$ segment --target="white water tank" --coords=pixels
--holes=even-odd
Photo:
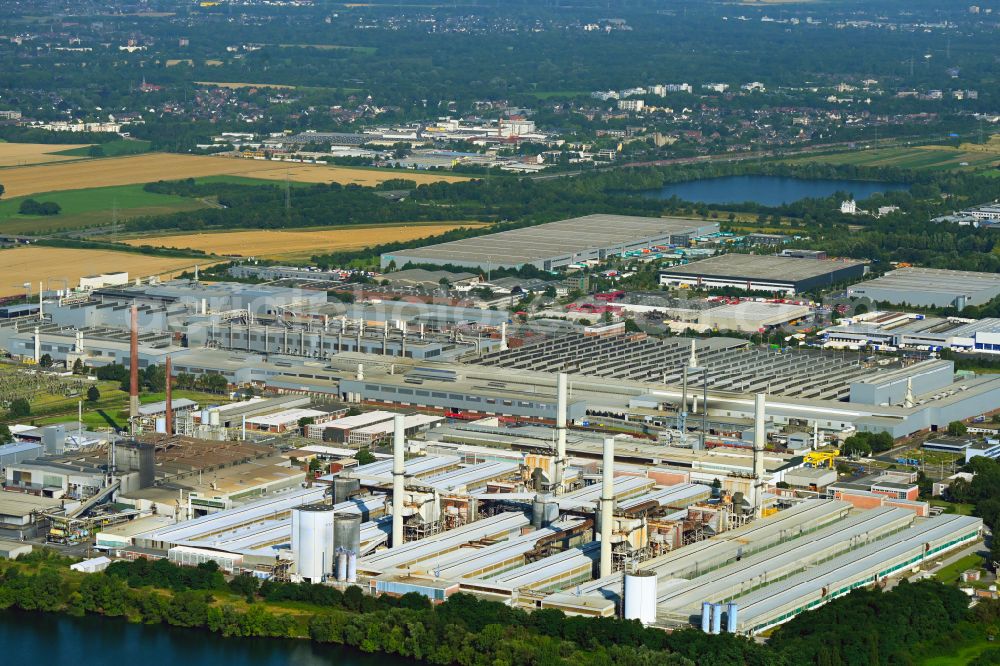
[[[628,620],[638,620],[645,625],[655,624],[657,613],[657,577],[656,572],[642,570],[625,574],[624,585],[624,618]]]
[[[166,423],[166,417],[157,417],[155,420],[155,433],[165,434],[167,432]]]
[[[335,555],[334,548],[334,511],[332,505],[324,504],[298,506],[292,512],[292,551],[296,564],[296,573],[311,583],[319,583],[329,574],[333,572]]]

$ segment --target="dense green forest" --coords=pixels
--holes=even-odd
[[[909,664],[931,654],[948,654],[958,645],[981,640],[1000,625],[1000,603],[986,600],[970,612],[964,593],[936,582],[902,583],[889,592],[859,590],[778,627],[766,645],[728,634],[708,635],[692,628],[668,633],[630,621],[566,616],[558,610],[528,612],[461,593],[434,607],[421,594],[371,597],[355,586],[340,590],[328,586],[271,582],[241,575],[228,581],[212,562],[192,568],[179,567],[165,560],[118,561],[99,574],[71,574],[66,567],[70,561],[44,549],[0,566],[0,609],[124,617],[133,622],[203,628],[227,636],[298,637],[351,646],[366,652],[383,652],[441,665],[552,664],[642,666],[654,664],[724,666],[743,664],[755,666]]]

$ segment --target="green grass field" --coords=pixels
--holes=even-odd
[[[101,393],[100,398],[95,404],[84,400],[82,422],[87,429],[97,429],[109,427],[113,424],[121,428],[128,425],[127,394],[114,382],[99,382],[98,386]],[[67,398],[60,396],[39,396],[37,402],[32,400],[32,411],[40,416],[28,418],[39,426],[76,420],[79,397]],[[189,390],[174,389],[173,399],[187,398],[196,401],[200,406],[209,405],[216,405],[230,402],[228,396]],[[165,392],[145,393],[140,395],[140,403],[145,404],[165,400]]]
[[[988,169],[1000,163],[1000,153],[971,151],[943,146],[918,146],[857,150],[846,152],[813,155],[802,157],[788,158],[786,162],[796,164],[811,163],[842,164],[859,166],[880,167],[888,166],[908,169],[931,170],[965,170]]]
[[[943,508],[945,513],[963,515],[969,516],[973,515],[974,506],[971,504],[956,503],[938,499],[931,499],[929,503],[934,507],[939,507]]]
[[[953,584],[958,582],[960,574],[969,569],[973,569],[981,567],[983,563],[983,559],[980,555],[973,554],[962,558],[955,562],[943,568],[934,574],[936,579],[941,582],[947,584]]]
[[[117,206],[119,223],[138,216],[164,214],[201,208],[205,205],[195,199],[145,192],[142,185],[131,185],[106,187],[33,194],[29,197],[18,197],[0,201],[0,231],[7,233],[47,233],[60,229],[68,229],[110,224],[112,220],[112,209]],[[52,201],[60,205],[62,210],[57,216],[26,216],[18,213],[20,203],[27,198],[42,202]]]
[[[92,155],[92,150],[95,146],[89,146],[60,151],[53,154],[60,155],[86,157],[117,157],[144,153],[149,151],[151,143],[148,141],[141,140],[121,139],[98,145],[102,153],[98,155]]]
[[[948,465],[963,460],[962,456],[951,453],[924,449],[922,448],[910,448],[895,456],[920,460],[927,465]]]

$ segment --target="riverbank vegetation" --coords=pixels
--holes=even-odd
[[[339,589],[328,586],[262,581],[246,575],[227,579],[212,562],[188,569],[163,560],[118,561],[98,574],[80,574],[67,569],[72,560],[48,550],[38,550],[13,562],[0,562],[0,609],[121,617],[132,622],[201,628],[230,637],[294,637],[348,646],[367,652],[393,654],[437,665],[564,664],[576,666],[645,666],[653,664],[723,666],[742,664],[761,666],[919,663],[919,657],[948,653],[951,643],[981,640],[1000,627],[1000,604],[987,600],[970,613],[963,593],[935,582],[902,583],[889,592],[861,589],[777,628],[766,645],[733,635],[708,635],[691,628],[669,633],[619,619],[568,617],[556,610],[525,611],[460,593],[435,606],[419,594],[371,597],[355,586]]]

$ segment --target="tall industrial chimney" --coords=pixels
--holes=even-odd
[[[764,453],[767,439],[766,432],[766,394],[759,393],[755,397],[753,456],[753,486],[752,497],[754,514],[759,517],[761,510],[764,481]]]
[[[39,321],[44,320],[43,305],[43,297],[44,295],[43,284],[40,280],[39,285],[39,310],[38,315]]]
[[[501,323],[501,328],[500,351],[505,351],[508,349],[507,330],[507,325],[506,321]]]
[[[558,373],[557,380],[556,446],[556,455],[554,477],[556,494],[564,491],[566,464],[566,446],[568,411],[568,379],[566,373]]]
[[[37,325],[34,329],[34,361],[36,365],[40,364],[41,358],[41,348],[40,329]]]
[[[405,424],[404,415],[396,414],[394,419],[393,461],[392,476],[393,481],[392,492],[392,534],[391,547],[395,548],[403,544],[403,506],[405,490],[404,485],[404,473]]]
[[[614,479],[614,438],[605,438],[603,446],[602,490],[600,501],[600,577],[604,578],[612,574],[612,546],[611,539],[612,533],[614,497],[613,491]]]
[[[165,418],[166,433],[168,436],[174,434],[173,423],[172,398],[172,368],[171,357],[167,354],[165,362]]]
[[[138,418],[139,412],[139,391],[138,368],[138,312],[137,305],[133,302],[131,309],[130,334],[130,404],[129,413],[132,420]]]

